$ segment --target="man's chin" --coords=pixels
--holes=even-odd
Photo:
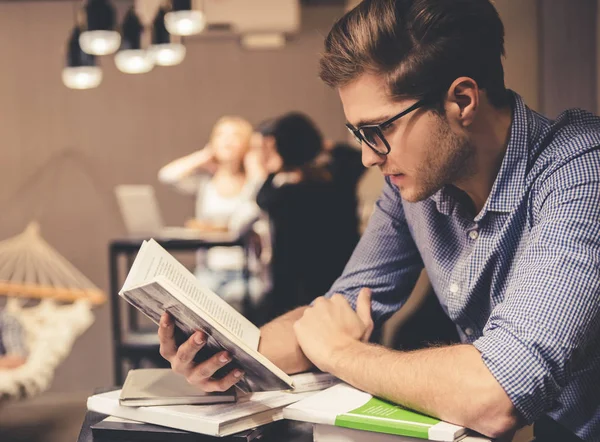
[[[435,191],[428,191],[425,189],[417,189],[412,186],[397,186],[398,189],[403,200],[410,203],[416,203],[425,200],[435,193]]]

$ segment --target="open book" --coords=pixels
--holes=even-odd
[[[293,383],[290,377],[257,351],[260,338],[260,330],[215,293],[200,284],[196,277],[155,241],[151,240],[143,242],[119,295],[125,299],[157,324],[163,312],[167,311],[173,316],[176,326],[186,337],[190,336],[197,330],[201,330],[208,336],[207,343],[200,353],[204,358],[225,349],[232,357],[232,362],[226,365],[227,370],[238,367],[245,371],[246,388],[253,391],[282,390],[293,388]]]

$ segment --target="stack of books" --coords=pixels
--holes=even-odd
[[[127,435],[131,439],[131,434],[152,432],[161,435],[166,431],[163,427],[179,430],[178,435],[188,432],[216,437],[234,436],[233,440],[261,434],[257,428],[283,418],[283,407],[311,396],[324,387],[334,384],[338,381],[326,373],[304,373],[291,377],[296,386],[295,390],[257,392],[246,393],[238,392],[233,389],[223,393],[204,393],[199,391],[182,377],[169,369],[141,369],[130,371],[122,389],[94,395],[88,398],[87,405],[88,410],[107,415],[111,417],[92,428],[95,437],[109,439],[117,439],[116,434]],[[178,436],[177,440],[187,440]],[[150,440],[146,433],[145,440]],[[154,424],[149,426],[140,424]]]
[[[118,431],[133,433],[137,429],[150,432],[150,427],[141,424],[150,424],[210,436],[224,437],[235,434],[246,439],[258,433],[252,429],[283,418],[283,408],[338,382],[333,376],[323,373],[305,373],[290,377],[257,351],[261,331],[215,293],[200,284],[196,277],[155,241],[151,240],[143,242],[119,294],[158,325],[163,312],[169,312],[173,318],[179,335],[190,336],[197,330],[204,331],[208,341],[202,351],[204,358],[225,350],[233,357],[227,368],[241,367],[245,373],[243,379],[230,391],[222,393],[204,393],[187,383],[186,379],[167,369],[151,369],[131,370],[122,389],[88,397],[87,406],[89,410],[112,416],[112,420],[105,421],[95,427],[96,432],[104,433]],[[131,420],[136,422],[116,420],[117,418]]]

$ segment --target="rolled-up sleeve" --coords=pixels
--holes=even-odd
[[[503,388],[525,420],[530,423],[555,406],[556,400],[565,386],[578,371],[584,370],[591,360],[583,355],[600,344],[600,184],[598,180],[599,156],[596,152],[577,164],[566,165],[546,179],[540,190],[534,197],[530,231],[521,240],[512,274],[508,276],[509,286],[504,300],[493,309],[481,336],[473,345],[480,351],[485,364]]]
[[[387,179],[373,214],[363,235],[344,270],[342,276],[336,280],[326,297],[338,293],[344,294],[354,308],[359,290],[364,287],[372,289],[372,313],[375,324],[379,324],[402,305],[410,293],[415,284],[423,265],[421,258],[407,225],[400,195],[397,189]]]

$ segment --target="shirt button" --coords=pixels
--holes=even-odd
[[[464,331],[467,336],[472,336],[474,332],[473,329],[469,328],[466,328]]]
[[[454,283],[451,283],[449,288],[450,292],[454,294],[458,293],[459,289],[459,288],[458,284]]]
[[[479,236],[479,234],[477,230],[473,230],[469,232],[469,236],[472,240],[476,240]]]

